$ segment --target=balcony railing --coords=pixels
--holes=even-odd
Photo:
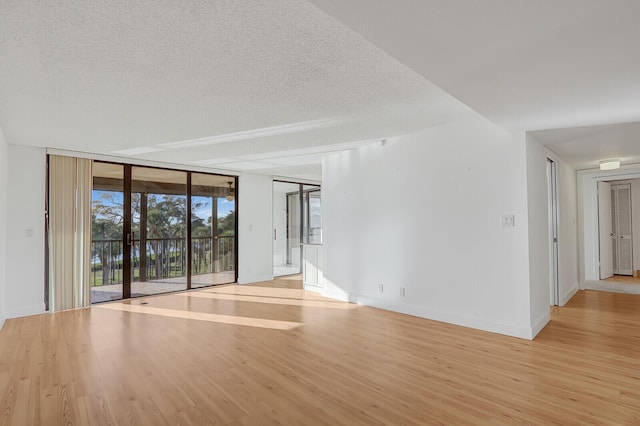
[[[148,238],[143,251],[139,241],[132,246],[132,281],[148,281],[187,276],[186,260],[187,254],[185,238]],[[219,237],[192,237],[192,275],[199,275],[212,273],[233,271],[235,267],[235,236],[221,236]],[[123,240],[92,240],[91,274],[91,286],[97,286],[123,283]]]

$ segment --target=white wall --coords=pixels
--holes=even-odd
[[[239,262],[238,283],[242,284],[273,279],[272,230],[272,177],[261,175],[243,174],[239,177],[238,194],[238,226]]]
[[[8,167],[8,147],[2,129],[0,129],[0,329],[6,317],[5,312],[6,258],[6,247],[7,238],[6,234],[7,226],[7,217]]]
[[[559,282],[560,306],[564,306],[579,289],[578,268],[578,236],[577,217],[578,213],[577,202],[577,177],[576,170],[561,159],[558,161],[559,167],[558,181],[559,203]]]
[[[36,314],[44,312],[44,252],[45,248],[44,227],[46,156],[45,149],[13,145],[9,145],[8,213],[7,218],[7,236],[5,306],[7,318]]]
[[[409,135],[330,156],[323,163],[323,197],[325,295],[433,319],[524,338],[532,338],[535,333],[530,314],[529,288],[526,167],[525,138],[508,135],[471,111],[465,119]],[[515,215],[515,227],[501,228],[501,215]],[[405,288],[405,297],[400,295],[401,288]]]

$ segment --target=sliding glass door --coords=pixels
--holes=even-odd
[[[187,289],[187,172],[134,166],[131,171],[131,231],[126,244],[130,246],[130,255],[132,271],[131,282],[131,298],[140,296]]]
[[[124,165],[98,162],[93,163],[92,214],[91,271],[90,283],[92,303],[121,299],[123,295],[123,288],[124,278],[123,267],[125,252],[125,247],[123,242],[124,228]]]
[[[183,290],[217,284],[236,282],[236,177],[110,163],[94,162],[93,171],[91,288],[92,303]]]
[[[191,287],[196,288],[235,281],[236,212],[235,187],[234,179],[226,176],[192,173],[191,182],[191,260]]]

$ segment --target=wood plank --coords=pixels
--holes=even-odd
[[[581,290],[565,307],[552,309],[551,322],[533,342],[328,299],[303,290],[299,279],[286,278],[251,286],[230,285],[177,294],[160,295],[72,311],[7,320],[0,334],[0,424],[228,424],[232,425],[277,424],[315,425],[436,424],[640,424],[640,296]],[[293,329],[264,328],[264,324],[300,323]]]

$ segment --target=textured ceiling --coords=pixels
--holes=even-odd
[[[640,120],[640,0],[571,0],[549,1],[505,0],[334,0],[309,0],[423,76],[498,125],[512,131],[526,131],[578,127],[577,133],[592,132],[588,142],[563,143],[561,150],[553,135],[565,138],[572,130],[553,132],[546,135],[546,141],[581,167],[596,163],[606,153],[614,153],[635,162],[640,156],[640,134],[636,127],[623,124]],[[623,136],[610,138],[593,125],[623,123],[620,130],[610,129],[610,133]]]
[[[516,0],[310,0],[216,0],[151,0],[92,2],[76,0],[0,0],[0,125],[10,143],[43,146],[230,170],[250,170],[258,173],[319,179],[321,157],[329,153],[450,121],[466,108],[458,99],[507,130],[526,131],[579,127],[536,134],[550,147],[582,168],[613,152],[632,161],[640,156],[640,132],[634,124],[605,132],[598,126],[640,121],[640,2],[636,0],[566,0],[549,2]]]
[[[152,0],[94,2],[63,0],[0,0],[0,125],[10,143],[50,147],[182,163],[216,164],[216,168],[247,169],[285,173],[289,165],[276,162],[271,155],[313,147],[394,136],[449,121],[462,105],[417,74],[307,2],[299,0],[215,0],[164,1]],[[242,156],[260,154],[272,161],[259,165],[260,157],[248,162]],[[317,154],[309,172],[317,177]],[[298,161],[295,172],[303,174]]]
[[[533,130],[640,120],[640,5],[639,0],[570,0],[548,1],[505,0],[349,0],[309,0],[423,76],[495,123],[510,130]]]

